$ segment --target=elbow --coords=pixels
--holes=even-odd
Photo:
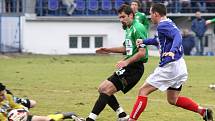
[[[145,53],[141,53],[141,57],[145,57],[146,54]]]
[[[139,57],[144,57],[146,54],[146,50],[144,49],[143,51],[139,51]]]

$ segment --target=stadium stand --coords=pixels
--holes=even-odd
[[[46,4],[45,1],[41,0],[37,0],[36,2],[36,6],[35,9],[36,7],[36,12],[37,16],[44,16],[45,14],[44,15],[45,11],[45,7],[46,9],[45,4]]]
[[[59,1],[57,0],[48,0],[48,9],[54,11],[58,9],[59,5]]]
[[[123,0],[115,0],[114,3],[114,7],[117,14],[117,11],[122,4],[126,2]]]
[[[131,1],[129,0],[77,0],[75,1],[77,5],[75,10],[74,15],[84,16],[87,15],[95,16],[106,15],[116,15],[116,10],[124,3],[128,3]],[[215,8],[213,6],[215,5],[215,1],[211,0],[203,1],[191,1],[189,2],[181,0],[180,1],[176,1],[176,0],[171,2],[164,0],[161,1],[162,2],[167,6],[169,13],[195,13],[196,10],[199,10],[204,13],[213,13],[215,12]],[[146,8],[142,8],[143,12],[149,13],[145,10],[149,10],[149,9],[151,2],[145,2],[144,0],[143,5],[143,7],[148,7]],[[46,13],[45,6],[48,6],[44,4],[42,9],[40,5],[41,4],[37,4],[36,8],[41,9],[45,15],[49,15],[47,14]],[[63,7],[61,3],[58,10],[59,11],[61,11],[66,8]],[[66,14],[59,14],[55,16],[63,16]],[[152,1],[155,2],[161,2],[157,0],[156,0]],[[39,0],[41,2],[45,3],[46,0],[41,1]],[[63,12],[59,12],[57,13],[61,13]]]
[[[36,2],[35,9],[37,17],[38,16],[91,16],[115,16],[117,15],[117,11],[116,11],[119,7],[120,6],[125,3],[129,4],[131,0],[74,0],[75,4],[76,4],[75,9],[75,11],[71,14],[67,14],[67,6],[65,6],[62,2],[62,0],[35,0]],[[211,13],[211,14],[215,12],[215,0],[171,0],[173,1],[165,0],[155,0],[149,1],[145,0],[147,1],[141,1],[142,3],[142,7],[139,11],[149,14],[149,8],[152,3],[156,2],[160,2],[164,3],[167,7],[168,8],[168,12],[172,15],[175,13],[181,13],[189,15],[194,13],[198,10],[202,11],[201,12],[206,14]],[[0,3],[0,12],[3,13],[24,13],[29,11],[26,11],[28,7],[27,5],[26,7],[26,0],[1,0]]]
[[[101,14],[104,15],[112,15],[113,14],[112,11],[112,4],[111,0],[102,0],[101,3]]]
[[[76,0],[76,7],[74,13],[74,15],[86,15],[86,11],[85,13],[86,7],[86,1],[84,0]]]
[[[87,6],[88,10],[87,15],[99,15],[99,4],[98,0],[88,0],[87,4],[88,8]]]
[[[59,1],[57,0],[48,0],[48,5],[49,15],[57,15],[57,14],[59,7]]]

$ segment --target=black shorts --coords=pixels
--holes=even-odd
[[[113,72],[115,73],[106,80],[108,80],[112,82],[114,84],[117,89],[117,91],[121,90],[124,93],[126,93],[136,85],[141,78],[144,72],[144,67],[143,62],[137,62],[130,64],[127,66],[115,72]]]

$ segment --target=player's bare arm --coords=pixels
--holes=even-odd
[[[124,53],[125,51],[125,47],[121,46],[123,47],[119,47],[107,48],[102,47],[97,49],[96,52],[96,53],[101,54],[115,53]]]
[[[102,48],[98,48],[96,51],[96,53],[101,54],[107,54],[111,52],[107,49],[109,48],[100,47]]]
[[[137,53],[133,56],[132,57],[125,60],[123,60],[119,61],[116,65],[117,69],[118,67],[119,69],[124,67],[127,66],[127,65],[137,61],[142,57],[144,57],[146,53],[146,49],[144,48],[139,48]]]
[[[211,24],[213,22],[210,20],[208,20],[204,23],[207,25]]]

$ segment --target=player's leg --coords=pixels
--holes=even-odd
[[[154,91],[158,90],[157,89],[157,88],[151,85],[146,82],[146,83],[143,84],[139,91],[139,95],[136,100],[135,105],[134,103],[133,109],[130,115],[130,117],[128,121],[136,121],[139,117],[142,112],[143,112],[146,107],[147,103],[147,96]]]
[[[172,74],[168,76],[169,76],[171,80],[172,78],[171,82],[175,82],[167,90],[167,99],[170,104],[183,108],[187,110],[189,110],[198,113],[203,116],[206,121],[212,121],[213,119],[212,114],[212,110],[199,106],[196,102],[191,99],[187,97],[181,96],[179,95],[182,87],[182,85],[187,79],[188,74],[187,73],[187,68],[184,59],[181,59],[172,63],[172,67],[175,67],[172,70]],[[176,78],[171,77],[171,75],[172,75]]]
[[[134,121],[138,119],[140,115],[144,110],[146,108],[147,102],[147,96],[154,91],[156,91],[158,89],[162,91],[164,91],[171,85],[171,81],[168,80],[170,80],[169,77],[170,76],[172,75],[172,64],[168,64],[164,67],[157,67],[151,75],[146,79],[144,84],[143,85],[140,89],[139,91],[139,95],[136,100],[136,102],[133,107],[133,109],[130,115],[129,121]]]
[[[15,102],[19,104],[21,104],[29,109],[30,108],[34,108],[32,107],[36,106],[36,101],[27,99],[25,98],[21,98],[14,96],[13,95],[14,101]]]
[[[109,99],[108,104],[116,113],[118,117],[118,120],[121,121],[127,120],[129,116],[128,116],[124,110],[119,104],[119,103],[114,95],[111,95]]]
[[[119,73],[117,74],[119,78],[120,79],[116,82],[121,82],[120,85],[116,86],[117,88],[118,86],[118,90],[121,90],[125,95],[128,92],[138,83],[142,76],[144,72],[144,66],[142,62],[136,62],[131,64],[130,64],[125,68],[123,69],[125,69],[124,73]],[[129,114],[128,116],[122,109],[121,113],[123,111],[123,113],[119,114],[118,117],[118,121],[127,121],[129,118]],[[119,108],[118,110],[120,111],[121,109]],[[119,70],[122,71],[124,70]],[[115,83],[114,81],[113,83]],[[117,85],[116,83],[115,85]]]
[[[103,81],[99,87],[99,90],[98,90],[100,94],[91,112],[86,120],[87,121],[95,121],[97,117],[105,107],[109,100],[110,96],[114,94],[116,91],[117,93],[117,90],[115,86],[114,87],[113,83],[107,80]]]
[[[30,108],[32,108],[36,106],[37,102],[34,100],[29,100],[30,104]]]
[[[27,121],[51,121],[51,118],[50,118],[46,116],[37,116],[36,115],[28,117]]]
[[[22,104],[24,106],[28,108],[32,108],[36,106],[36,102],[37,101],[24,98],[21,98],[14,96],[12,92],[8,89],[6,89],[7,94],[11,94],[13,96],[14,100],[14,102],[19,103],[17,104]]]
[[[207,108],[202,107],[194,101],[191,99],[187,97],[181,96],[179,95],[182,87],[181,85],[179,88],[169,88],[167,91],[167,99],[170,104],[180,107],[184,109],[192,111],[198,113],[202,116],[205,121],[213,121],[213,117],[212,110]]]
[[[27,119],[27,121],[62,121],[64,119],[72,119],[72,116],[76,116],[76,114],[72,112],[65,112],[67,113],[52,114],[51,114],[47,116],[43,116],[29,115]]]
[[[124,116],[128,116],[127,115],[124,111],[119,105],[118,101],[117,100],[113,94],[118,91],[120,90],[124,93],[126,93],[135,86],[142,76],[144,71],[144,67],[142,63],[140,62],[136,62],[132,64],[130,64],[126,67],[117,71],[111,76],[103,83],[100,85],[99,90],[100,94],[99,98],[96,103],[93,109],[93,110],[87,119],[87,121],[94,121],[98,115],[104,108],[106,104],[108,104],[117,112],[119,119],[121,118],[120,115],[121,115],[123,120]],[[98,104],[102,104],[102,106],[101,106]],[[97,109],[97,115],[96,112],[95,112]],[[127,120],[128,118],[124,119]],[[101,103],[102,101],[103,103],[103,104]],[[99,108],[100,110],[100,111],[98,110]],[[100,106],[100,108],[98,107]]]

